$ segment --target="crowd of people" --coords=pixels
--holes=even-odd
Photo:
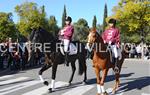
[[[42,60],[41,59],[43,58],[42,55],[43,57],[42,53],[38,52],[35,52],[34,56],[32,58],[32,62],[28,62],[29,60],[29,56],[27,48],[26,48],[23,50],[18,46],[22,44],[21,43],[13,42],[12,41],[12,39],[10,38],[4,42],[0,43],[0,70],[6,69],[15,70],[22,70],[26,68],[27,67],[34,67],[42,64]],[[11,43],[13,43],[13,46],[14,47],[16,48],[12,48],[9,47]]]
[[[150,46],[148,45],[144,45],[142,49],[142,45],[140,44],[138,44],[138,45],[129,43],[125,45],[125,49],[127,50],[126,53],[127,51],[128,58],[140,58],[138,59],[142,58],[142,53],[143,53],[144,57],[144,59],[150,59]],[[142,51],[143,51],[143,52],[142,52]]]

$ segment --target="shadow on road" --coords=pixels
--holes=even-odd
[[[108,75],[106,78],[105,82],[108,82],[116,80],[115,79],[115,75]],[[122,74],[121,73],[120,78],[126,77],[129,77],[133,75],[135,73],[130,73],[126,74]],[[86,82],[88,82],[88,84],[96,84],[96,78],[92,78],[94,79],[90,79]]]
[[[23,70],[12,70],[8,69],[4,70],[0,70],[0,77],[6,75],[11,75],[19,73],[26,73],[27,70],[35,69],[43,67],[41,66],[43,65],[38,65],[40,66],[29,67]]]
[[[150,86],[150,77],[148,76],[144,76],[146,77],[133,78],[129,78],[124,80],[129,80],[129,82],[123,83],[121,83],[122,88],[119,89],[121,90],[128,91],[136,89],[140,90],[145,87]],[[125,86],[124,87],[124,85],[125,85]]]

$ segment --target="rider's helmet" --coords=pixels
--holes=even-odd
[[[69,16],[67,16],[65,20],[65,21],[69,21],[71,23],[72,22],[72,18]]]
[[[116,20],[112,18],[107,22],[115,25],[116,25]]]

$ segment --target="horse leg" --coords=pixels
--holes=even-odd
[[[115,80],[116,78],[115,84],[113,88],[112,94],[115,94],[119,86],[120,82],[119,77],[120,77],[120,73],[116,73],[115,76]]]
[[[72,81],[76,70],[75,62],[74,60],[72,63],[71,61],[72,73],[72,74],[69,81],[69,84],[70,86]]]
[[[55,81],[57,68],[58,64],[55,62],[52,67],[52,78],[50,88],[48,89],[51,94],[52,91],[55,87]]]
[[[118,73],[115,73],[115,84],[113,88],[112,94],[115,94],[118,89],[120,84],[120,79],[119,81],[120,75],[120,74],[123,62],[121,62],[118,66],[119,70]],[[114,69],[116,67],[113,67],[113,71]]]
[[[87,78],[87,68],[86,63],[83,64],[84,70],[84,78],[83,83],[86,84]]]
[[[45,64],[44,65],[40,70],[39,73],[39,77],[41,81],[42,83],[43,81],[43,84],[48,86],[49,83],[46,81],[45,82],[42,76],[42,74],[43,72],[51,67],[51,65]]]
[[[86,59],[85,57],[81,57],[84,55],[80,55],[78,60],[79,62],[79,75],[83,75],[81,74],[84,73],[84,77],[83,84],[86,84],[87,78],[87,72]]]
[[[100,68],[96,67],[94,67],[95,69],[96,78],[97,82],[97,95],[100,95],[101,93],[101,88],[100,83],[101,79],[100,74]]]
[[[102,93],[101,95],[107,95],[109,94],[105,91],[104,86],[104,82],[106,78],[108,71],[108,69],[104,69],[102,72],[102,78],[100,84],[101,89]]]

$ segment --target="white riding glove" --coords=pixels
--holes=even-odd
[[[112,42],[110,40],[108,44],[111,45]]]
[[[61,30],[60,33],[60,35],[64,35],[64,30]]]

